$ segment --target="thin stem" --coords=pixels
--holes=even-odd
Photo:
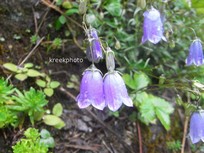
[[[182,144],[181,153],[185,153],[185,147],[186,139],[188,124],[189,120],[189,116],[186,116],[185,119],[184,126],[184,130],[183,135]]]
[[[190,28],[193,32],[195,36],[196,39],[197,37],[196,33],[194,29],[190,27]]]
[[[139,144],[139,153],[143,153],[142,145],[142,141],[141,130],[139,122],[136,123],[137,127],[138,134]]]

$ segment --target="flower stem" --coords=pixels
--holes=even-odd
[[[142,141],[141,130],[139,122],[136,123],[137,127],[138,134],[139,144],[139,153],[143,153],[142,145]]]
[[[184,130],[183,135],[182,144],[181,153],[184,153],[185,152],[185,148],[186,138],[187,130],[188,126],[189,116],[186,116],[185,119],[184,126]]]

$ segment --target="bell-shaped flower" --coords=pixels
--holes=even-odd
[[[166,41],[166,39],[163,34],[164,30],[163,28],[163,24],[161,20],[160,12],[154,8],[153,7],[149,10],[144,12],[143,16],[144,16],[143,28],[143,32],[142,43],[145,43],[146,41],[150,41],[151,43],[156,44],[162,39],[162,40]]]
[[[87,32],[89,43],[89,45],[86,51],[86,53],[88,60],[94,63],[97,63],[101,60],[99,59],[103,59],[103,55],[101,46],[98,36],[96,29],[92,28],[90,28]]]
[[[85,108],[91,105],[100,110],[103,110],[106,105],[105,102],[104,98],[103,85],[103,79],[100,70],[96,69],[93,65],[92,68],[85,70],[84,74],[83,75],[80,87],[80,92],[76,99],[76,100],[78,104],[79,108]]]
[[[113,72],[109,72],[105,75],[104,80],[104,91],[105,99],[106,103],[111,111],[116,111],[120,108],[123,103],[127,106],[132,107],[133,105],[133,103],[131,99],[128,95],[126,87],[124,82],[122,78],[118,73],[119,72],[114,71]]]
[[[188,66],[194,64],[194,65],[199,66],[203,64],[203,50],[202,45],[200,39],[195,39],[191,44],[189,50],[189,54],[186,60],[187,67]]]
[[[192,143],[196,143],[200,141],[200,140],[204,141],[204,111],[198,111],[200,112],[195,112],[191,115],[190,122],[190,135],[189,133]]]

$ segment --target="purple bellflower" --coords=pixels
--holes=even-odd
[[[94,65],[91,65],[93,66],[89,69],[85,70],[84,74],[83,75],[80,87],[80,92],[76,99],[76,100],[78,104],[79,108],[85,108],[91,105],[100,110],[103,110],[106,105],[105,102],[104,98],[103,85],[103,79],[100,70],[96,69]]]
[[[186,60],[186,65],[188,66],[194,64],[194,65],[199,66],[203,64],[203,50],[201,42],[199,39],[195,39],[191,44],[189,50],[189,54]]]
[[[157,44],[161,39],[165,41],[166,41],[166,39],[163,34],[164,30],[163,29],[163,24],[161,20],[160,12],[159,11],[152,7],[150,10],[144,12],[143,17],[144,15],[143,32],[142,43],[145,43],[147,40],[154,44]]]
[[[109,48],[107,49],[106,64],[107,68],[109,71],[104,77],[104,91],[105,99],[106,103],[111,111],[116,111],[120,108],[123,103],[127,106],[132,107],[133,105],[133,103],[131,99],[128,95],[128,93],[124,82],[122,78],[118,73],[118,72],[114,70],[115,66],[114,59],[114,52]]]
[[[133,103],[131,99],[128,95],[126,87],[124,82],[122,78],[118,73],[119,72],[114,71],[113,72],[109,72],[105,75],[104,82],[104,88],[105,100],[108,106],[111,111],[117,111],[121,106],[123,102],[126,106],[132,107],[133,105]]]
[[[204,111],[198,111],[200,112],[195,112],[191,115],[190,124],[190,137],[193,144],[199,142],[200,140],[204,141]]]
[[[102,49],[101,46],[97,33],[96,29],[92,28],[88,29],[90,30],[87,30],[88,39],[90,47],[89,45],[86,52],[87,57],[90,62],[97,63],[101,60],[99,59],[103,59]]]

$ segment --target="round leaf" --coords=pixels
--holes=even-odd
[[[25,74],[23,74],[19,73],[21,74],[17,74],[16,73],[15,78],[21,81],[24,81],[27,77],[27,75]]]
[[[45,87],[44,92],[48,97],[51,97],[52,96],[54,92],[52,88],[46,88]]]
[[[60,83],[57,81],[51,81],[50,86],[51,88],[55,88],[59,87]]]
[[[40,79],[37,79],[36,82],[37,85],[44,88],[46,86],[46,82]]]

